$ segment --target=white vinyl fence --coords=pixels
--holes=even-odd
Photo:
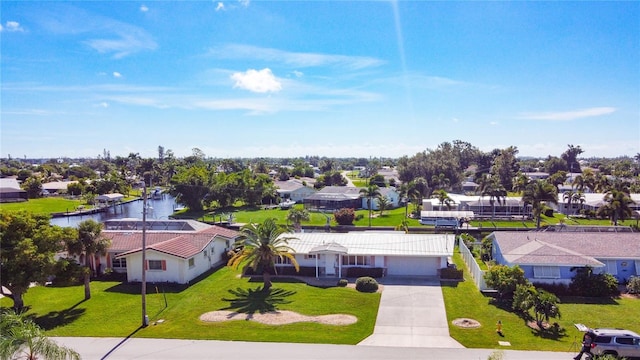
[[[460,252],[475,283],[479,290],[482,291],[489,290],[484,280],[484,275],[485,271],[480,269],[471,252],[464,243],[464,241],[459,236],[458,240]]]

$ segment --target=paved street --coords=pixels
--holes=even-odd
[[[140,359],[159,360],[194,359],[226,359],[235,360],[257,358],[264,360],[293,360],[308,359],[312,360],[377,359],[401,359],[406,360],[417,359],[458,360],[485,360],[494,351],[485,349],[390,347],[313,344],[267,343],[238,342],[194,340],[156,339],[133,338],[126,340],[114,338],[53,338],[58,342],[76,349],[85,360],[103,359],[116,360]],[[512,351],[506,350],[504,360],[567,360],[576,354],[527,351]]]

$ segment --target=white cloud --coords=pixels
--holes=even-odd
[[[13,21],[7,21],[3,27],[0,23],[0,31],[15,32],[24,32],[24,28],[21,26],[19,22]]]
[[[492,126],[497,126],[499,123],[495,121],[492,121],[488,123]]]
[[[97,107],[108,108],[109,106],[110,105],[106,102],[102,102],[96,105]]]
[[[117,78],[121,78],[122,76],[122,74],[118,72],[113,72],[113,77]]]
[[[315,53],[286,52],[282,50],[245,45],[232,44],[221,47],[210,49],[209,54],[218,58],[239,59],[258,59],[267,61],[283,63],[291,66],[300,67],[335,66],[341,66],[353,70],[379,66],[385,62],[375,58],[367,57],[338,55]]]
[[[302,72],[295,70],[292,72],[295,77],[297,78],[301,78],[304,74]]]
[[[250,0],[238,0],[239,4],[243,7],[246,8],[249,6],[250,2]]]
[[[140,6],[140,11],[143,12],[148,12],[149,10],[149,8],[145,5],[144,4]]]
[[[222,2],[218,2],[216,6],[215,11],[224,11],[225,9],[224,3]]]
[[[459,121],[459,119],[457,118],[452,118],[452,122],[454,123],[458,123]]]
[[[582,109],[560,112],[527,113],[522,114],[519,118],[529,120],[561,121],[570,121],[583,118],[594,117],[610,114],[616,111],[616,108],[610,107],[596,107],[592,108]]]
[[[282,88],[282,84],[273,74],[269,68],[267,68],[260,70],[250,69],[245,72],[237,72],[231,75],[231,79],[235,81],[234,88],[239,88],[259,93],[274,92],[279,92]]]

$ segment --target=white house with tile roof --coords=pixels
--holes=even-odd
[[[398,231],[364,231],[362,232],[336,233],[295,233],[295,239],[288,240],[288,245],[292,250],[298,263],[302,267],[313,267],[317,277],[348,277],[350,268],[375,268],[381,270],[382,274],[390,276],[438,276],[438,270],[448,266],[448,260],[453,254],[455,238],[453,234],[408,234]],[[292,266],[286,262],[279,265],[283,267]]]
[[[492,253],[493,259],[499,264],[511,266],[517,265],[524,270],[526,276],[532,283],[569,283],[575,274],[573,268],[590,266],[597,272],[604,272],[613,275],[621,282],[628,280],[632,276],[640,276],[640,234],[632,232],[621,232],[607,231],[603,232],[589,231],[581,231],[578,226],[574,231],[518,232],[505,231],[495,232],[489,235],[493,243]]]
[[[151,282],[169,282],[186,284],[205,272],[223,263],[225,258],[224,253],[233,246],[239,232],[218,226],[206,224],[191,220],[149,220],[145,231],[146,251],[146,281]],[[132,282],[142,281],[142,221],[135,219],[106,220],[103,235],[111,240],[111,245],[106,256],[101,259],[103,265],[117,272],[127,272],[127,281]]]
[[[279,196],[283,199],[289,199],[298,203],[302,203],[305,198],[314,194],[316,191],[313,187],[303,184],[303,181],[295,179],[290,179],[286,181],[275,181],[274,183],[277,192]]]

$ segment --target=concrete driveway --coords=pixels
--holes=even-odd
[[[380,281],[384,287],[382,293],[379,309],[373,334],[358,344],[366,346],[415,347],[444,348],[464,348],[461,344],[450,337],[442,292],[439,281],[432,279],[398,279],[386,278]]]

